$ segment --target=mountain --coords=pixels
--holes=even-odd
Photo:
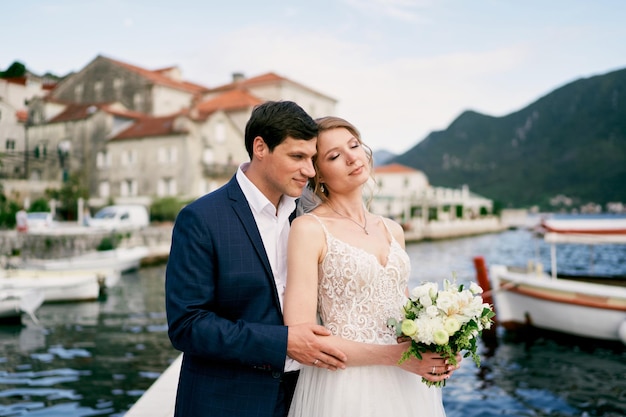
[[[378,151],[373,151],[373,155],[374,165],[376,166],[385,165],[392,159],[398,155],[386,150],[376,150]]]
[[[494,200],[505,207],[527,207],[535,205],[549,209],[551,199],[560,195],[569,197],[577,204],[595,203],[603,205],[609,202],[626,202],[626,68],[602,75],[577,80],[557,89],[517,112],[501,117],[494,117],[471,111],[464,112],[444,131],[433,132],[412,148],[391,160],[423,171],[428,177],[431,184],[444,187],[458,187],[466,183],[472,191]]]

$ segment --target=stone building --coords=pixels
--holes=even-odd
[[[78,175],[90,191],[89,206],[98,207],[112,202],[150,205],[154,199],[169,196],[190,200],[215,189],[230,179],[239,164],[248,160],[243,138],[246,123],[254,106],[268,100],[294,100],[314,117],[333,114],[337,100],[272,72],[248,79],[241,74],[234,74],[231,82],[215,88],[209,88],[183,80],[179,69],[175,67],[158,70],[149,70],[99,55],[81,70],[66,77],[45,97],[34,100],[29,104],[30,124],[28,130],[29,146],[34,156],[29,168],[29,178],[39,181],[49,180],[62,181],[70,174]]]
[[[8,78],[0,78],[0,156],[0,178],[7,180],[27,179],[25,170],[29,167],[26,153],[27,143],[26,129],[29,122],[28,111],[29,101],[46,96],[54,85],[53,81],[27,72],[24,76]]]
[[[117,60],[102,56],[98,56],[78,72],[67,77],[54,88],[50,95],[51,99],[59,102],[81,104],[106,103],[118,102],[127,109],[153,116],[162,116],[169,115],[190,107],[191,103],[209,89],[208,88],[182,79],[181,72],[178,67],[172,67],[156,70],[149,70]]]

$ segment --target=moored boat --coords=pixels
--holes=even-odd
[[[496,323],[508,330],[515,330],[525,327],[531,327],[586,338],[609,341],[620,341],[626,345],[626,278],[617,276],[562,276],[557,272],[556,246],[561,243],[593,245],[598,244],[619,244],[626,245],[626,234],[621,232],[621,223],[613,222],[613,229],[603,222],[596,222],[576,225],[572,219],[568,224],[560,223],[567,228],[553,228],[551,232],[545,234],[544,239],[551,244],[551,269],[549,274],[544,272],[542,264],[529,263],[529,268],[516,268],[505,265],[492,265],[487,272],[483,257],[474,258],[478,282],[486,291],[486,296],[492,298],[496,314]]]
[[[44,300],[44,295],[42,291],[31,289],[0,289],[0,323],[20,324],[23,314],[30,316],[33,321],[37,322],[35,311],[40,307]]]
[[[596,218],[582,219],[560,218],[548,218],[541,221],[541,226],[546,233],[571,234],[598,235],[626,235],[626,218]]]
[[[49,259],[30,259],[24,262],[24,267],[55,271],[83,269],[105,268],[117,270],[121,273],[138,269],[140,267],[142,259],[150,254],[149,248],[143,246],[128,248],[120,248],[102,251],[97,251],[65,258]]]
[[[37,290],[42,292],[44,296],[44,302],[61,302],[95,300],[102,296],[107,289],[117,284],[120,278],[120,272],[112,269],[71,270],[67,271],[49,271],[37,269],[18,268],[0,270],[0,290]]]

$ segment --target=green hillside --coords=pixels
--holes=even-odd
[[[423,170],[434,186],[457,187],[467,183],[472,191],[497,201],[506,207],[525,207],[536,205],[546,208],[551,197],[563,195],[574,199],[575,204],[597,203],[604,204],[617,201],[626,202],[626,68],[603,75],[575,81],[554,91],[521,110],[503,117],[493,117],[470,111],[463,113],[444,131],[434,132],[407,152],[396,157],[392,161]]]

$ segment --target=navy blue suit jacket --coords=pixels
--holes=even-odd
[[[170,339],[174,347],[184,353],[177,395],[176,417],[216,416],[273,416],[287,350],[287,327],[283,325],[283,318],[271,268],[255,221],[247,201],[234,176],[224,187],[204,196],[182,209],[175,222],[171,249],[166,271],[166,308]]]

